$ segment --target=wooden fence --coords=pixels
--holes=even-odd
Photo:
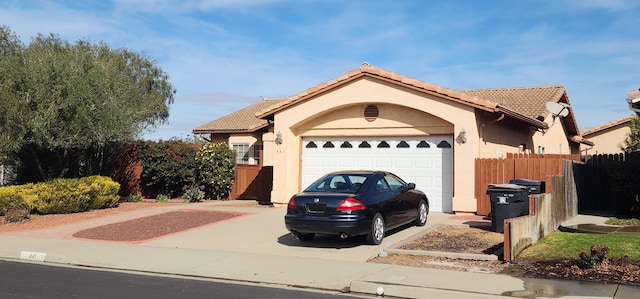
[[[634,152],[632,153],[606,154],[587,156],[585,159],[585,163],[575,166],[581,175],[578,188],[580,199],[578,210],[582,213],[591,213],[595,211],[604,211],[612,213],[622,213],[639,204],[634,200],[640,192],[640,152]]]
[[[236,164],[235,169],[236,173],[233,186],[228,199],[251,199],[256,200],[261,204],[271,204],[271,195],[273,180],[273,167],[271,166],[254,165]]]
[[[505,219],[504,228],[504,260],[510,261],[526,248],[550,233],[557,230],[562,223],[578,214],[578,199],[576,183],[573,170],[575,163],[572,161],[565,161],[564,166],[565,174],[561,176],[553,176],[551,180],[555,183],[549,193],[536,195],[531,195],[530,208],[530,214],[528,215],[515,218]]]
[[[543,155],[533,154],[507,154],[507,158],[499,159],[475,159],[475,196],[477,200],[477,215],[489,215],[491,207],[489,197],[486,193],[487,187],[491,184],[501,184],[508,183],[513,179],[527,179],[532,180],[545,181],[546,189],[550,191],[553,186],[552,176],[557,175],[562,175],[564,171],[564,160],[580,161],[580,155],[567,155],[547,154]]]

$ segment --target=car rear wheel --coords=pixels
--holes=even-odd
[[[314,239],[315,235],[314,233],[310,233],[306,234],[296,234],[296,237],[301,241],[312,241]]]
[[[368,242],[373,244],[375,245],[379,245],[382,241],[384,237],[386,228],[384,219],[380,213],[378,213],[374,215],[371,226],[370,231],[367,237]]]
[[[416,226],[423,226],[425,225],[427,221],[428,211],[428,207],[425,201],[421,200],[418,206],[418,213],[417,217],[415,221]]]

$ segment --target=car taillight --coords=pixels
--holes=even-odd
[[[295,201],[294,197],[291,197],[291,198],[288,203],[287,208],[290,209],[297,210],[297,205]]]
[[[351,211],[362,210],[366,209],[366,205],[363,204],[363,203],[356,199],[351,197],[348,197],[341,202],[336,209],[338,211]]]

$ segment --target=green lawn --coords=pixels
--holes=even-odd
[[[518,256],[516,260],[524,260],[528,259],[541,260],[566,259],[576,259],[582,251],[589,253],[591,245],[600,246],[607,246],[610,250],[609,257],[616,258],[626,256],[631,260],[636,261],[640,261],[640,234],[598,234],[557,232],[553,232],[526,249]]]

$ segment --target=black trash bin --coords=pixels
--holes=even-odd
[[[542,194],[546,192],[545,187],[545,181],[541,181],[525,179],[513,179],[508,183],[527,187],[528,194]],[[523,205],[523,212],[525,215],[529,215],[529,202],[527,197],[527,203]]]
[[[525,179],[513,179],[508,183],[528,187],[528,190],[529,194],[542,194],[546,192],[545,187],[546,184],[545,181],[541,181]]]
[[[527,205],[526,211],[528,208],[528,192],[527,187],[514,184],[491,184],[486,191],[490,198],[491,204],[491,216],[492,230],[496,232],[503,233],[504,231],[504,219],[513,218],[525,215],[525,209],[523,205]]]

